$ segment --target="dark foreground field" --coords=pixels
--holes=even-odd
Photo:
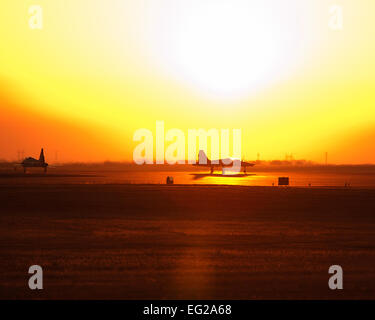
[[[107,299],[111,298],[142,299],[154,298],[177,299],[205,299],[209,298],[228,299],[276,299],[375,298],[375,190],[207,186],[90,185],[49,185],[39,186],[16,185],[0,187],[0,298],[18,298]],[[44,272],[44,291],[31,291],[28,287],[28,267],[34,264],[42,265]],[[328,267],[335,264],[342,265],[344,272],[344,290],[331,291],[328,287]]]

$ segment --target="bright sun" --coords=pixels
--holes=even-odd
[[[298,44],[298,31],[295,13],[291,13],[290,6],[276,3],[280,1],[217,0],[183,1],[167,1],[168,5],[162,11],[154,25],[152,48],[157,62],[165,70],[175,78],[183,81],[188,84],[213,97],[236,97],[250,94],[256,90],[281,78],[291,69],[295,61]]]

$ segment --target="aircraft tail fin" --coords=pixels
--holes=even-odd
[[[40,154],[39,161],[40,161],[44,163],[45,162],[44,151],[42,147]]]
[[[210,162],[210,161],[207,156],[205,152],[202,150],[200,150],[198,156],[198,163],[201,164],[206,164]]]

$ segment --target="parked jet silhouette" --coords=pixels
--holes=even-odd
[[[226,168],[237,168],[238,173],[242,168],[244,168],[244,173],[246,173],[246,169],[247,167],[251,167],[255,165],[254,163],[246,162],[239,159],[225,158],[226,159],[211,160],[207,157],[206,153],[202,150],[200,150],[198,156],[198,163],[194,164],[197,166],[201,166],[210,167],[210,172],[212,175],[214,171],[215,170],[213,169],[218,167],[223,169]]]
[[[25,174],[26,172],[26,168],[28,168],[39,167],[44,168],[44,172],[47,172],[48,163],[45,162],[44,151],[42,147],[40,154],[39,159],[37,159],[30,157],[25,158],[20,164],[24,169]]]

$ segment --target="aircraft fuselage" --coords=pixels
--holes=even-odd
[[[45,168],[49,165],[46,162],[34,159],[26,159],[20,164],[24,167],[40,167]]]

